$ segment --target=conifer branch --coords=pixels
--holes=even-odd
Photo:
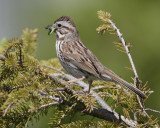
[[[135,121],[128,119],[112,110],[108,104],[95,92],[92,90],[95,90],[91,88],[91,93],[94,98],[97,102],[102,108],[103,109],[98,108],[94,108],[93,111],[89,112],[85,111],[84,112],[90,115],[109,121],[120,123],[122,122],[129,126],[134,127],[138,126],[137,125]],[[82,81],[78,81],[74,82],[78,84],[75,85],[82,87],[84,92],[85,91],[88,90],[88,85]],[[68,74],[63,73],[64,77],[68,79],[68,80],[72,80],[77,79],[72,76]],[[71,89],[66,87],[65,91],[68,93],[73,95],[77,93],[75,91]],[[85,108],[81,108],[82,111]],[[53,75],[50,77],[53,77],[54,73]],[[59,75],[61,75],[60,73]],[[57,70],[58,72],[58,69]]]

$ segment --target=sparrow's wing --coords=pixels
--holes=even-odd
[[[70,63],[72,64],[80,70],[85,71],[89,73],[94,75],[99,78],[99,74],[100,74],[97,69],[97,68],[94,64],[90,59],[85,57],[80,54],[66,54],[66,60]]]
[[[97,65],[95,65],[95,61],[96,63],[98,59],[82,44],[81,45],[81,46],[79,50],[79,47],[75,47],[79,45],[78,42],[73,49],[73,46],[70,46],[69,44],[65,46],[65,45],[62,46],[67,48],[62,48],[67,50],[65,52],[65,50],[61,53],[65,60],[66,61],[70,63],[79,69],[83,71],[85,71],[91,74],[92,74],[98,78],[100,78],[100,73],[98,69]],[[99,60],[98,62],[100,63]]]

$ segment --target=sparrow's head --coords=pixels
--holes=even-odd
[[[78,35],[78,32],[74,23],[69,16],[63,16],[59,18],[54,22],[54,24],[48,26],[45,28],[49,30],[48,36],[49,35],[53,32],[55,32],[57,38],[63,38],[61,37],[65,38],[63,37],[68,36],[70,37],[72,35]]]

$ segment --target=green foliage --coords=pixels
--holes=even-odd
[[[46,72],[45,72],[42,67],[42,71],[38,61],[33,56],[36,50],[36,45],[37,29],[33,30],[27,29],[25,29],[21,38],[19,39],[16,38],[12,40],[9,40],[8,43],[2,43],[1,46],[1,50],[0,52],[4,54],[6,58],[4,62],[1,61],[0,64],[1,68],[0,69],[0,110],[2,117],[1,115],[0,122],[0,127],[13,126],[22,127],[26,124],[28,120],[30,120],[40,107],[41,105],[46,104],[51,102],[52,101],[48,98],[44,98],[40,95],[38,91],[40,90],[44,90],[46,91],[50,89],[50,88],[54,86],[54,83],[46,76]],[[48,88],[46,90],[46,88],[48,84]]]
[[[72,122],[68,124],[63,124],[59,127],[62,128],[72,128],[70,127],[75,128],[91,128],[89,127],[93,128],[91,127],[96,128],[113,128],[117,127],[121,128],[122,127],[115,124],[105,121],[90,121],[82,120],[84,121],[80,121]]]
[[[104,24],[100,26],[96,29],[97,31],[103,34],[107,31],[106,30],[110,32],[110,35],[114,30],[110,25],[110,17],[111,17],[110,13],[105,12],[100,10],[99,12],[98,10],[98,17]]]

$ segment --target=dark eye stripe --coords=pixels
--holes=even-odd
[[[73,29],[66,26],[61,26],[64,28],[72,32],[74,32],[74,30]]]

